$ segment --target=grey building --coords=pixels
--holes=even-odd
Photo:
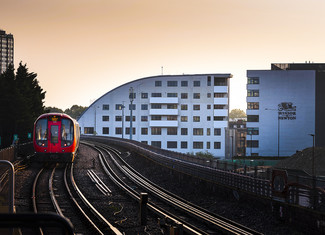
[[[0,29],[0,74],[4,72],[7,68],[10,63],[14,63],[14,39],[12,34],[6,34],[6,32],[5,31]]]

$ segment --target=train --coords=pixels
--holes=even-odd
[[[39,116],[36,120],[34,124],[33,137],[33,144],[35,152],[35,157],[36,161],[47,162],[45,161],[60,162],[73,162],[75,158],[79,146],[80,138],[80,130],[79,125],[77,121],[66,114],[60,113],[47,113]]]

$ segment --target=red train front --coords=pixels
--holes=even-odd
[[[35,122],[34,127],[33,143],[36,154],[37,161],[46,161],[69,162],[73,162],[75,155],[79,145],[80,133],[79,126],[76,120],[72,119],[69,115],[57,113],[50,113],[41,115]]]

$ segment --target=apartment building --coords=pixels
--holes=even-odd
[[[247,70],[247,139],[246,156],[252,156],[256,155],[263,156],[289,156],[300,150],[313,146],[313,137],[317,146],[325,147],[325,98],[324,94],[325,84],[325,64],[304,63],[306,64],[271,64],[271,70]]]
[[[4,72],[7,68],[10,63],[14,63],[14,39],[12,34],[6,34],[6,32],[5,31],[0,29],[0,74]]]
[[[230,74],[195,74],[191,75],[165,75],[142,78],[122,85],[110,91],[95,101],[82,115],[78,120],[81,128],[81,133],[85,135],[95,135],[110,136],[131,139],[164,149],[186,153],[204,152],[208,151],[216,157],[225,158],[226,143],[225,142],[226,129],[228,125],[229,103],[229,79],[233,76]]]

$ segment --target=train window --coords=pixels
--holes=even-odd
[[[61,143],[62,147],[70,146],[72,144],[73,138],[74,129],[73,128],[73,124],[71,120],[67,119],[62,119],[61,124]]]
[[[47,145],[47,135],[48,131],[47,124],[47,119],[39,119],[36,124],[35,131],[35,135],[36,143],[41,146],[46,147]]]
[[[51,128],[51,142],[55,144],[56,143],[58,143],[59,127],[58,125],[52,125]]]

